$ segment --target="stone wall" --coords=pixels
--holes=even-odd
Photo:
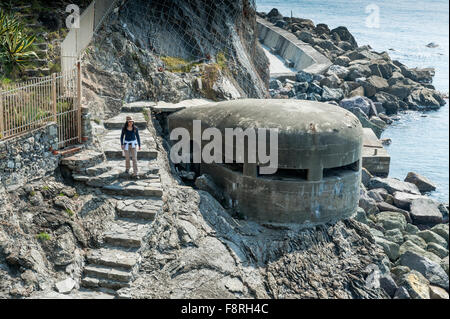
[[[31,181],[43,177],[52,172],[58,167],[59,159],[59,155],[53,155],[51,150],[56,150],[58,142],[58,135],[56,123],[50,123],[43,127],[35,130],[7,140],[0,141],[0,187],[5,187],[8,191],[12,191],[21,187]]]

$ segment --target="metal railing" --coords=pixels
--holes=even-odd
[[[59,149],[70,145],[81,142],[81,109],[80,105],[81,93],[81,74],[80,64],[78,63],[77,67],[65,73],[55,73],[49,76],[33,79],[18,85],[11,86],[0,93],[0,140],[7,139],[38,128],[50,122],[54,122],[58,124]]]

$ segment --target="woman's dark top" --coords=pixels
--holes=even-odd
[[[121,145],[124,145],[124,143],[129,142],[136,140],[137,140],[139,147],[141,147],[141,143],[139,133],[139,131],[137,127],[134,127],[133,131],[132,129],[131,131],[126,128],[123,128],[122,131],[120,139],[121,141]],[[124,137],[125,137],[125,141],[124,141]]]

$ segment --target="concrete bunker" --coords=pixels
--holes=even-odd
[[[185,128],[193,137],[193,120],[201,120],[202,132],[206,129],[212,127],[219,129],[224,137],[225,128],[255,129],[260,128],[278,128],[278,171],[271,175],[260,175],[261,163],[258,157],[256,163],[248,163],[246,155],[244,163],[200,163],[200,172],[209,174],[217,185],[231,198],[232,206],[250,219],[258,222],[314,224],[333,222],[350,217],[356,212],[358,206],[361,171],[361,162],[363,130],[359,120],[350,112],[337,106],[318,102],[294,100],[266,100],[246,99],[218,103],[188,108],[168,116],[169,132],[176,128]]]

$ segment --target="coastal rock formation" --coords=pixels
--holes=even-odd
[[[331,30],[324,24],[315,25],[311,20],[298,18],[284,17],[275,9],[268,14],[264,13],[258,13],[259,16],[296,35],[298,39],[308,44],[331,60],[333,64],[324,75],[312,75],[307,76],[300,70],[301,76],[296,78],[296,84],[285,78],[279,87],[270,87],[270,93],[273,98],[291,98],[324,101],[332,101],[339,102],[344,99],[355,97],[364,97],[378,103],[377,113],[384,115],[373,117],[366,113],[367,118],[362,115],[358,116],[364,127],[370,127],[379,135],[388,124],[393,123],[389,117],[402,110],[435,110],[446,104],[444,96],[435,90],[432,84],[435,69],[427,68],[423,69],[415,68],[409,68],[400,62],[391,59],[387,52],[375,52],[369,45],[359,46],[346,27],[341,27]],[[308,87],[302,83],[307,81]]]

